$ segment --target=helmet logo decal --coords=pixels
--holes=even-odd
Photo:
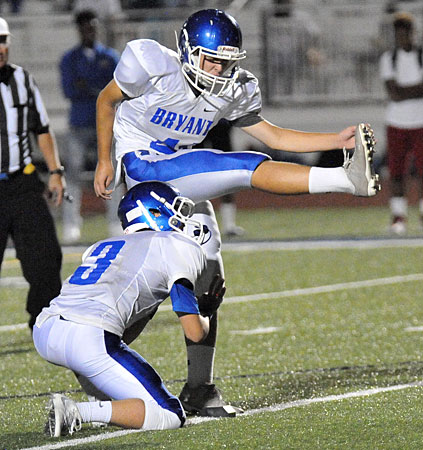
[[[222,45],[217,47],[219,48],[217,49],[218,53],[227,53],[231,54],[231,53],[235,55],[239,55],[239,50],[237,47],[227,46]]]

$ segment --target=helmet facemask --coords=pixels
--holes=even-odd
[[[153,191],[149,192],[153,198],[164,205],[167,209],[173,213],[168,219],[168,225],[174,230],[188,235],[201,244],[204,238],[204,228],[200,221],[198,221],[192,218],[195,206],[193,201],[185,197],[179,196],[175,197],[171,205],[165,198],[159,196]]]

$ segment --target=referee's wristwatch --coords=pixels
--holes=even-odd
[[[64,166],[61,166],[57,168],[48,172],[50,173],[48,174],[52,175],[57,174],[61,176],[63,176],[65,171]]]

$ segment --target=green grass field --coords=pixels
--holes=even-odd
[[[251,210],[239,210],[237,214],[237,224],[245,229],[246,233],[242,240],[285,239],[300,239],[329,237],[390,237],[388,226],[390,220],[389,210],[385,205],[376,207],[362,207],[350,208],[346,207],[326,208],[307,208],[301,209],[283,208]],[[86,217],[82,229],[83,243],[88,245],[100,239],[107,237],[107,225],[103,216],[96,215]],[[422,228],[419,222],[417,208],[413,206],[409,210],[408,235],[413,236],[423,236]],[[58,231],[60,236],[62,227],[59,220],[58,225]]]
[[[49,392],[62,391],[79,400],[84,398],[73,375],[65,369],[47,363],[36,354],[28,329],[5,331],[4,326],[26,322],[25,287],[1,286],[0,353],[0,449],[40,448],[45,449],[66,448],[78,441],[78,449],[323,449],[421,449],[423,440],[423,359],[423,312],[422,307],[423,270],[422,247],[392,244],[388,240],[383,248],[362,247],[358,248],[279,250],[224,251],[227,285],[227,302],[221,306],[215,373],[216,382],[230,402],[245,409],[247,413],[236,418],[207,421],[191,420],[185,428],[174,431],[117,434],[118,428],[95,429],[86,424],[77,435],[53,440],[44,435],[45,407]],[[349,237],[386,237],[387,211],[382,208],[240,211],[238,223],[246,228],[248,239],[281,239],[316,238],[320,236]],[[160,373],[171,392],[179,394],[186,373],[186,360],[182,332],[175,315],[164,307],[133,345]],[[105,221],[93,216],[85,224],[87,242],[100,238]],[[2,279],[21,275],[16,260],[9,259],[3,263]],[[80,254],[65,255],[63,276],[68,276],[78,264]],[[417,212],[413,209],[410,221],[410,233],[418,236]]]

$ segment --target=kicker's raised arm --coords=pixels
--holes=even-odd
[[[242,128],[246,133],[260,141],[272,149],[294,152],[311,152],[347,148],[353,148],[355,144],[355,139],[354,137],[356,126],[350,126],[338,133],[324,133],[306,132],[283,128],[274,125],[266,120],[264,120],[254,125]]]

